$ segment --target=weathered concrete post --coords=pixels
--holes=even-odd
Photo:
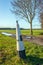
[[[26,57],[25,50],[22,37],[19,26],[18,21],[16,21],[16,34],[17,46],[17,50],[19,57],[25,59]]]

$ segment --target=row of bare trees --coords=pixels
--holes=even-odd
[[[12,6],[12,11],[15,15],[20,17],[24,19],[28,22],[30,23],[30,31],[31,35],[33,35],[32,28],[32,23],[35,16],[40,10],[41,12],[40,8],[41,10],[41,6],[40,6],[42,2],[42,0],[14,0],[11,2]]]

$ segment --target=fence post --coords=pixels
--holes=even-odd
[[[17,50],[19,57],[25,59],[26,57],[25,50],[22,37],[19,26],[18,21],[16,21],[16,36],[17,46]]]

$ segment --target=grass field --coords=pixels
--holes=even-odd
[[[7,32],[15,34],[16,33],[15,30],[0,30],[0,65],[39,65],[37,64],[43,65],[43,46],[37,45],[33,43],[31,43],[27,41],[23,41],[24,43],[26,55],[26,59],[24,60],[19,58],[17,54],[16,47],[16,39],[15,38],[2,35],[1,32]],[[33,35],[37,36],[41,36],[39,35],[43,36],[40,34],[43,33],[43,30],[33,30],[34,34],[33,32]],[[24,35],[30,35],[30,32],[27,30],[21,30],[21,33]]]
[[[33,35],[38,36],[36,35],[40,35],[40,33],[43,33],[43,30],[33,30]],[[7,32],[15,34],[16,32],[16,30],[0,30],[0,34],[2,32]],[[24,35],[30,35],[30,30],[21,30],[21,33]]]

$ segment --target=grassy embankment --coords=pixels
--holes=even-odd
[[[16,39],[11,37],[5,36],[1,34],[0,35],[0,65],[34,65],[38,64],[43,65],[43,46],[38,45],[31,43],[27,41],[24,41],[24,44],[26,52],[26,59],[24,60],[19,58],[17,54],[16,47]],[[35,36],[39,36],[41,32],[43,32],[42,30],[35,30],[34,33]],[[0,33],[4,31],[4,32],[15,33],[15,31],[13,30],[1,30]],[[20,31],[23,33],[21,34],[26,34],[26,35],[30,34],[27,29],[27,32],[26,30],[22,31],[24,30]]]

